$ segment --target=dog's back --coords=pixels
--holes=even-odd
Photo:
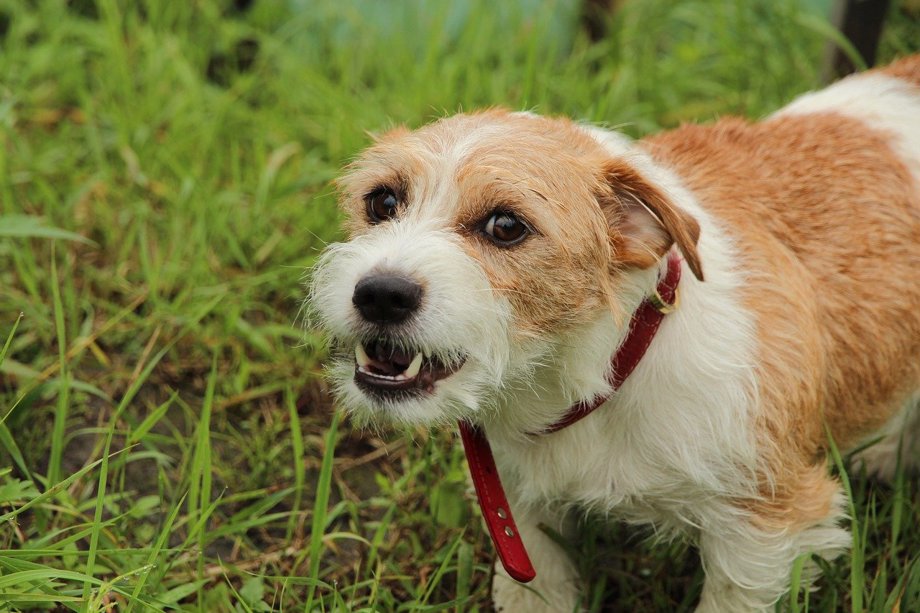
[[[877,72],[920,85],[920,55],[914,55],[903,58],[894,62],[889,65],[874,72]]]
[[[848,78],[820,92],[805,95],[766,120],[752,124],[733,118],[707,126],[686,126],[645,141],[655,157],[671,165],[697,197],[735,239],[743,270],[758,271],[747,279],[746,300],[757,318],[763,404],[771,409],[772,428],[780,432],[807,433],[805,455],[816,452],[825,439],[822,421],[797,407],[825,406],[825,417],[838,443],[852,446],[862,434],[879,427],[920,388],[920,98],[920,56],[912,56],[883,69]]]

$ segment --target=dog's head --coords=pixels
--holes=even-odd
[[[346,212],[349,241],[329,246],[313,273],[312,305],[332,341],[331,373],[340,401],[360,419],[430,424],[458,418],[476,418],[477,411],[494,406],[510,384],[526,382],[536,368],[554,362],[553,349],[574,330],[598,319],[600,313],[622,310],[618,289],[628,274],[654,266],[676,241],[693,272],[701,276],[695,248],[699,226],[623,157],[618,157],[583,128],[571,122],[500,110],[449,117],[413,132],[400,129],[385,134],[356,161],[340,181],[341,203]]]

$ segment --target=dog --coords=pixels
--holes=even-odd
[[[505,564],[497,564],[492,587],[496,611],[534,613],[578,610],[580,591],[574,565],[540,524],[570,535],[573,511],[593,511],[692,541],[699,550],[706,576],[697,612],[768,611],[787,592],[792,565],[802,555],[833,559],[849,546],[841,484],[829,474],[830,440],[843,452],[876,442],[855,456],[868,472],[890,479],[897,465],[920,465],[920,56],[914,55],[807,94],[758,123],[730,117],[708,125],[688,125],[637,141],[573,120],[493,109],[447,117],[414,131],[398,128],[381,135],[344,173],[338,184],[349,240],[329,246],[313,271],[309,300],[330,339],[329,375],[339,402],[359,424],[449,425],[460,421],[484,515]],[[641,349],[626,375],[616,372],[626,343]],[[633,331],[645,310],[655,319],[651,334]],[[808,585],[819,572],[810,561],[803,579]]]

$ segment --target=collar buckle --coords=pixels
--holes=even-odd
[[[656,287],[653,294],[649,295],[647,298],[648,302],[653,306],[658,313],[665,315],[672,313],[678,309],[680,304],[680,295],[679,288],[675,288],[673,301],[669,303],[664,300]]]

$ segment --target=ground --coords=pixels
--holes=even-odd
[[[629,4],[612,18],[608,38],[593,44],[579,29],[572,1],[504,3],[340,2],[39,0],[0,4],[0,521],[0,610],[379,611],[487,610],[491,546],[478,518],[457,438],[453,432],[361,432],[335,414],[320,375],[324,346],[302,312],[305,274],[325,244],[339,237],[332,179],[374,133],[400,123],[415,126],[453,111],[495,105],[567,115],[618,127],[635,136],[728,113],[761,117],[800,92],[816,87],[828,28],[814,1],[720,2],[651,0]],[[780,607],[799,611],[917,611],[920,589],[920,486],[908,478],[889,488],[853,474],[854,553],[829,567],[816,595],[798,594]],[[576,552],[590,583],[585,605],[592,611],[689,611],[698,595],[702,576],[693,551],[680,543],[648,544],[649,533],[587,519],[582,529],[588,545]],[[883,59],[917,49],[920,26],[895,5],[883,43]]]

